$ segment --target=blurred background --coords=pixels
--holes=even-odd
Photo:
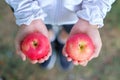
[[[106,17],[104,22],[105,24],[105,26],[103,28],[99,29],[100,31],[101,36],[103,44],[102,49],[100,53],[99,57],[94,59],[87,64],[89,65],[85,67],[79,66],[75,66],[73,70],[67,71],[60,70],[57,64],[55,66],[53,69],[48,71],[40,68],[39,65],[33,65],[28,61],[23,62],[18,55],[15,54],[14,39],[18,28],[15,23],[15,19],[11,10],[8,5],[3,1],[5,0],[0,0],[0,80],[119,80],[120,78],[120,0],[116,0],[116,1],[113,5],[112,9],[111,10]]]

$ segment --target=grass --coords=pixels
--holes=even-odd
[[[116,0],[116,1],[113,5],[111,9],[111,10],[106,17],[106,23],[108,23],[110,27],[119,27],[120,29],[120,23],[119,25],[120,17],[120,8],[119,4],[120,6],[120,1],[118,0]]]

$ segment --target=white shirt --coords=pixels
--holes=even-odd
[[[99,25],[97,26],[102,27],[104,25],[103,22],[104,19],[108,11],[109,12],[111,8],[111,6],[115,0],[6,0],[6,1],[14,10],[14,14],[16,18],[16,24],[20,26],[20,25],[24,24],[29,25],[33,20],[38,19],[42,19],[45,23],[46,24],[58,25],[67,24],[75,24],[78,20],[80,18],[87,20],[90,24],[95,25]]]

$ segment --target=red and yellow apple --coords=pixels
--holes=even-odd
[[[91,39],[87,34],[83,33],[79,33],[74,35],[73,35],[70,37],[68,39],[66,43],[66,45],[65,49],[68,56],[69,57],[74,61],[78,61],[79,63],[82,62],[83,62],[90,59],[93,54],[95,49],[93,48],[95,48],[93,43]]]
[[[41,33],[37,32],[33,32],[33,33],[28,34],[23,40],[21,43],[21,49],[24,54],[31,60],[38,60],[45,57],[46,55],[47,57],[50,50],[50,43],[47,37],[45,36]]]

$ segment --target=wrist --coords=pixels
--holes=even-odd
[[[86,33],[87,32],[89,32],[91,30],[98,30],[98,26],[97,25],[93,25],[88,22],[90,21],[85,20],[80,18],[77,24],[78,24],[79,30]]]
[[[92,25],[87,21],[83,19],[79,19],[78,21],[74,26],[71,31],[72,35],[73,33],[77,33],[81,32],[86,33],[90,31],[90,30],[94,31],[93,30],[97,31],[95,30],[99,30],[98,29],[97,25]]]
[[[20,31],[22,28],[22,30],[31,31],[35,31],[33,30],[37,31],[38,29],[43,27],[44,25],[43,21],[40,19],[36,19],[38,20],[33,20],[29,25],[23,24],[19,27]]]
[[[79,23],[83,26],[92,28],[97,29],[98,29],[98,25],[95,25],[91,24],[86,20],[80,18],[78,22]]]
[[[30,26],[34,26],[38,24],[43,24],[43,21],[40,19],[35,19],[37,20],[33,20],[29,25],[25,24],[23,24],[19,27],[27,26],[25,27]]]

